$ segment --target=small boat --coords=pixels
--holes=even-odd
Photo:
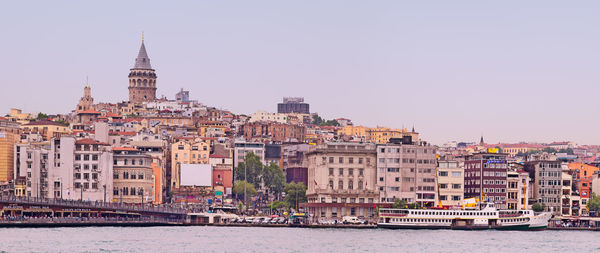
[[[483,208],[477,209],[399,209],[386,208],[379,210],[379,220],[377,224],[379,228],[404,229],[446,229],[469,230],[484,230],[488,229],[509,230],[542,230],[546,228],[552,215],[551,213],[541,213],[537,214],[530,210],[499,210],[494,207],[493,203],[487,203]]]

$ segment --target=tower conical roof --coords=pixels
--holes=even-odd
[[[143,39],[142,42],[137,58],[136,57],[134,68],[137,69],[152,69],[151,65],[150,64],[150,60],[147,53],[145,47]]]

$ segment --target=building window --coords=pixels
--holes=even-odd
[[[138,175],[138,179],[142,180],[143,178],[144,180],[144,175],[145,174],[141,173]],[[219,176],[220,178],[220,175]]]
[[[439,171],[439,176],[448,176],[448,172],[446,171]]]
[[[98,189],[98,184],[96,183],[92,183],[92,189]]]
[[[329,183],[329,188],[332,189],[333,189],[334,186],[333,181],[334,180],[330,180]]]
[[[364,169],[359,169],[359,176],[363,176],[364,174]]]
[[[329,168],[329,175],[332,176],[333,176],[334,172],[334,169],[333,168]]]
[[[339,168],[339,175],[343,175],[343,168]]]
[[[353,180],[349,180],[348,185],[348,189],[352,190],[353,188]]]
[[[81,173],[75,173],[75,179],[81,179]]]
[[[329,157],[329,163],[334,163],[334,158],[333,157]]]
[[[348,157],[348,162],[351,164],[353,164],[354,160],[351,156],[349,159]]]
[[[343,188],[343,181],[340,180],[338,183],[338,189],[342,190]]]
[[[80,154],[76,154],[75,156],[75,160],[78,161],[82,160],[81,159],[81,155]]]
[[[88,154],[85,154],[84,156],[84,160],[87,161],[89,161],[90,158]]]
[[[348,170],[348,174],[351,175],[353,175],[353,168],[349,168]]]
[[[130,179],[136,179],[136,175],[135,172],[130,175]]]
[[[122,195],[126,196],[129,195],[129,189],[127,187],[123,187],[122,190]]]
[[[97,161],[98,159],[98,155],[92,155],[92,159],[93,161]]]
[[[130,195],[136,195],[136,190],[133,186],[130,190]]]
[[[119,194],[119,192],[117,188],[113,189],[113,194],[114,196],[118,196]]]
[[[363,164],[363,158],[359,158],[358,161],[359,164]]]
[[[129,179],[129,173],[127,172],[123,172],[123,179]]]
[[[339,157],[338,161],[339,159],[339,163],[343,163],[344,159],[343,157]]]
[[[363,189],[363,181],[358,181],[358,189],[361,190]]]
[[[98,169],[98,165],[97,164],[93,164],[92,166],[92,170],[96,171]]]
[[[116,172],[114,172],[113,175],[113,179],[119,179],[119,174]]]
[[[83,175],[85,180],[89,180],[89,173],[84,173]]]

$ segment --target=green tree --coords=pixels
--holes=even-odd
[[[288,206],[297,208],[297,204],[303,203],[307,201],[306,194],[307,186],[302,183],[303,182],[296,183],[292,182],[290,183],[285,185],[284,191],[286,195],[284,199],[284,200],[288,205]]]
[[[392,208],[397,208],[397,209],[401,208],[405,208],[407,204],[405,200],[397,199],[396,199],[392,205]]]
[[[36,119],[39,120],[46,120],[50,117],[48,115],[40,112],[40,114],[39,112]]]
[[[243,180],[247,181],[257,187],[261,186],[261,176],[263,172],[263,165],[260,159],[260,157],[251,152],[246,154],[245,161],[239,163],[235,171],[235,180]]]
[[[556,153],[557,151],[556,149],[549,147],[544,148],[542,151],[548,153]]]
[[[283,190],[285,186],[285,180],[282,169],[275,163],[273,161],[269,166],[265,166],[262,170],[262,174],[261,176],[263,180],[264,186],[269,189],[269,193],[274,194],[280,194]]]
[[[574,152],[571,148],[567,148],[565,149],[561,149],[557,152],[562,153],[567,153],[569,155],[573,155],[574,153]]]
[[[248,197],[255,196],[257,193],[257,191],[253,184],[247,182],[243,180],[239,180],[241,181],[237,181],[234,183],[233,192],[237,197],[238,195],[238,199],[244,199],[244,193],[245,191]]]
[[[312,123],[315,125],[321,125],[324,121],[321,117],[315,114],[314,116],[313,114],[313,119]]]
[[[420,209],[421,205],[417,202],[415,202],[408,205],[409,210],[410,209]]]
[[[532,205],[532,210],[536,212],[540,212],[544,211],[546,207],[545,204],[541,203],[536,203]]]
[[[600,196],[598,196],[594,193],[592,193],[592,194],[589,200],[588,199],[587,207],[590,213],[594,216],[598,216],[598,212],[600,211]]]

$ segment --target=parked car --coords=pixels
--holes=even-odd
[[[360,220],[358,217],[354,216],[344,216],[342,219],[342,223],[345,224],[361,224],[365,221]]]
[[[254,218],[254,221],[253,219],[252,223],[257,224],[261,223],[262,219],[261,217],[256,217],[258,218]]]
[[[277,221],[278,224],[285,224],[286,222],[286,218],[284,217],[280,217]]]
[[[253,221],[253,217],[247,217],[244,221],[244,223],[252,223]]]
[[[263,219],[261,223],[264,224],[268,224],[271,220],[271,218],[264,218],[264,221]]]

